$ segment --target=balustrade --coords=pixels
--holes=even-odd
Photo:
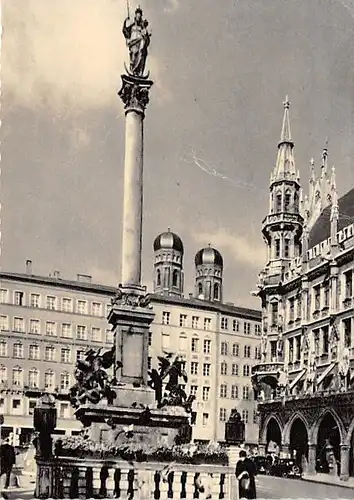
[[[168,464],[148,462],[132,462],[58,457],[50,461],[37,461],[37,498],[78,498],[82,499],[93,498],[117,498],[123,500],[128,498],[132,500],[157,499],[163,500],[171,498],[176,499],[202,498],[219,499],[236,498],[236,492],[230,492],[230,477],[234,472],[231,467],[219,465],[199,464]],[[52,483],[49,489],[47,484],[44,492],[42,479],[44,469],[48,470],[49,467],[52,472]]]

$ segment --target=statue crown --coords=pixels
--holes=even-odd
[[[143,12],[140,6],[139,4],[135,11],[135,13],[138,13],[143,14]]]

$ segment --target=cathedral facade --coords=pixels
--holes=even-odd
[[[353,335],[354,309],[353,286],[354,252],[354,188],[338,200],[334,167],[329,171],[327,145],[323,151],[320,174],[316,175],[314,161],[311,159],[309,189],[307,196],[303,196],[299,173],[295,166],[294,145],[290,131],[289,102],[286,98],[276,165],[271,175],[270,186],[269,213],[263,221],[262,232],[268,251],[267,263],[259,275],[258,292],[262,305],[262,335],[261,362],[252,369],[252,381],[257,394],[260,431],[259,437],[260,449],[264,454],[274,447],[284,456],[293,456],[306,474],[326,473],[345,480],[354,475],[354,344]]]

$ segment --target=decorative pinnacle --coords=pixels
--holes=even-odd
[[[286,95],[285,100],[283,103],[284,107],[284,109],[289,109],[291,104],[289,100],[288,95]]]
[[[288,96],[286,96],[284,103],[283,101],[284,109],[284,114],[281,132],[280,143],[280,144],[285,143],[292,143],[290,127],[290,121],[289,114],[290,102],[288,98]]]

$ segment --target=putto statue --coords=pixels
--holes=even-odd
[[[113,366],[115,361],[115,347],[101,354],[101,348],[97,351],[90,349],[86,352],[85,360],[77,360],[75,374],[76,384],[70,390],[70,400],[73,407],[76,408],[87,402],[97,404],[102,398],[107,398],[108,404],[112,404],[116,394],[112,389],[112,385],[116,382],[114,378],[110,378],[106,370]],[[116,369],[122,366],[120,362],[116,362]]]
[[[134,19],[130,19],[129,12],[129,6],[128,9],[128,16],[124,22],[122,31],[125,38],[128,49],[129,49],[130,61],[129,73],[133,76],[144,77],[145,66],[148,53],[148,49],[150,42],[151,33],[148,29],[148,21],[143,18],[143,11],[139,6],[135,11]]]

